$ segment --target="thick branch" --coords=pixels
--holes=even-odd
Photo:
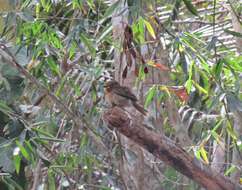
[[[205,165],[190,155],[184,150],[168,138],[164,136],[159,135],[154,132],[147,129],[141,124],[135,122],[135,121],[128,117],[126,113],[121,108],[115,107],[111,109],[104,112],[103,118],[110,128],[115,128],[121,133],[135,142],[168,165],[172,167],[178,171],[191,179],[192,179],[204,187],[208,189],[219,190],[233,190],[242,189],[242,187],[238,184],[233,183],[229,178],[222,175],[216,172],[211,170],[209,166]]]

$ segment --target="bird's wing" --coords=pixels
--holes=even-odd
[[[119,88],[115,88],[113,89],[114,93],[118,94],[119,95],[127,98],[133,101],[137,101],[137,98],[131,91],[128,87],[120,86]]]

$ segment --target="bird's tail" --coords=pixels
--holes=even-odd
[[[147,115],[147,111],[148,110],[144,109],[144,107],[143,107],[136,102],[133,102],[133,106],[141,113],[144,115]]]

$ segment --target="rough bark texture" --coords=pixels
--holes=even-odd
[[[156,168],[159,166],[151,163],[155,158],[150,154],[145,151],[139,146],[135,143],[129,139],[122,135],[118,135],[123,152],[122,156],[119,160],[119,170],[126,188],[126,189],[131,190],[144,190],[148,189],[153,190],[161,190],[161,184],[160,186],[161,177],[157,178],[156,176],[158,176],[160,171]],[[122,45],[125,39],[124,33],[126,25],[128,22],[128,15],[126,10],[123,14],[119,14],[120,10],[128,8],[124,0],[120,5],[119,10],[114,14],[112,18],[113,32],[113,39],[116,44],[120,44],[121,47],[116,49],[114,55],[115,79],[121,84],[130,88],[135,94],[138,98],[140,103],[142,104],[142,95],[144,89],[140,89],[140,85],[138,88],[134,88],[135,84],[136,77],[135,72],[135,65],[137,60],[132,58],[132,66],[128,68],[127,77],[123,79],[122,74],[127,64],[127,55],[123,51],[123,58],[121,54],[122,50]],[[143,117],[133,108],[127,108],[128,111],[134,115],[140,115],[136,118],[141,122],[143,121]],[[114,0],[112,2],[114,3],[118,0]]]
[[[204,187],[208,189],[217,190],[236,190],[242,189],[242,187],[238,184],[233,183],[230,179],[216,172],[211,170],[211,168],[205,165],[200,162],[195,158],[191,156],[180,147],[168,138],[162,135],[158,135],[154,132],[150,131],[140,124],[135,122],[137,120],[131,118],[121,108],[115,107],[111,109],[106,111],[103,116],[104,120],[112,130],[114,128],[122,134],[129,138],[143,148],[161,160],[168,165],[172,167],[181,173],[192,179]]]
[[[142,158],[142,149],[123,135],[118,135],[121,144],[123,148],[123,154],[119,161],[119,170],[126,188],[127,189],[137,190],[141,190],[145,188],[142,179],[144,175],[144,170],[145,165]],[[119,10],[112,16],[113,34],[113,38],[116,43],[121,45],[124,39],[124,29],[126,25],[125,23],[128,23],[127,19],[128,15],[126,10],[121,16],[119,13],[122,9],[127,8],[125,1],[120,2]],[[114,54],[115,78],[121,84],[129,87],[132,89],[133,84],[134,80],[134,77],[128,73],[126,80],[122,80],[122,73],[126,65],[125,55],[123,60],[120,60],[122,50],[117,48]],[[130,151],[136,156],[130,156]],[[117,0],[113,0],[114,4]],[[132,113],[136,113],[134,110]],[[141,165],[144,167],[139,167]],[[139,168],[139,170],[136,169]]]

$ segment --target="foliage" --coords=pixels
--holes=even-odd
[[[159,85],[155,84],[146,92],[145,107],[149,107],[156,100],[161,102],[168,98],[173,97],[179,107],[185,103],[201,111],[208,113],[221,113],[223,117],[219,117],[214,122],[206,123],[202,129],[198,128],[199,124],[194,126],[193,139],[195,144],[192,148],[197,158],[208,164],[212,157],[207,146],[212,140],[221,143],[221,139],[227,136],[232,138],[230,152],[235,145],[241,149],[241,137],[233,131],[233,122],[229,112],[242,111],[241,88],[242,57],[238,55],[217,36],[213,33],[212,37],[204,35],[209,32],[202,28],[195,30],[187,26],[176,27],[175,21],[181,11],[189,18],[194,14],[199,19],[213,20],[215,16],[201,14],[191,2],[176,0],[174,6],[170,1],[158,1],[158,5],[154,5],[151,1],[128,1],[129,17],[134,20],[127,28],[128,32],[125,37],[130,39],[123,47],[113,42],[111,17],[115,11],[122,15],[125,10],[119,10],[120,0],[108,7],[106,2],[87,0],[58,1],[41,0],[36,2],[31,0],[15,1],[15,10],[1,13],[4,17],[1,32],[1,40],[15,57],[18,63],[22,66],[44,86],[59,102],[50,98],[48,93],[28,79],[15,68],[11,66],[5,55],[1,54],[0,65],[0,152],[0,172],[5,174],[1,176],[0,185],[9,189],[28,189],[37,181],[41,179],[39,188],[57,189],[58,185],[66,189],[76,187],[82,189],[87,188],[102,189],[123,188],[122,179],[117,169],[119,164],[115,161],[121,157],[122,151],[111,133],[102,122],[101,113],[105,106],[103,99],[102,76],[105,70],[112,71],[114,47],[118,49],[126,55],[127,63],[127,69],[122,75],[125,79],[131,62],[135,58],[137,66],[136,74],[138,79],[143,80],[150,76],[152,69],[168,73],[173,81],[171,85]],[[166,47],[170,53],[170,62],[165,66],[151,56],[148,60],[144,60],[140,52],[140,47],[147,43],[153,49],[152,43],[157,42]],[[156,16],[152,17],[143,10],[143,6],[147,6],[148,12],[165,2],[171,14],[161,23],[157,21]],[[168,187],[171,180],[179,180],[179,175],[172,169],[167,168],[164,173],[170,179],[163,182],[164,187]],[[235,168],[233,163],[229,163],[224,174],[229,175]],[[239,37],[242,35],[225,28],[226,33]],[[72,117],[60,106],[61,101],[71,113]],[[167,134],[172,135],[172,126],[168,126]],[[163,125],[167,127],[166,118]],[[162,40],[168,43],[162,44]]]

